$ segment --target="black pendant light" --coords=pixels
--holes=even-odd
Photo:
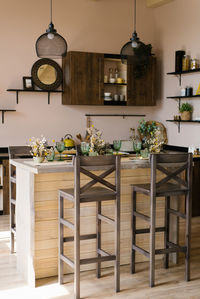
[[[45,33],[38,38],[36,42],[36,52],[38,57],[43,58],[61,58],[67,55],[67,43],[63,37],[57,33],[56,28],[55,30],[54,25],[52,22],[52,0],[50,0],[50,23],[48,28]]]
[[[136,68],[137,70],[140,69],[139,72],[140,74],[142,69],[145,69],[149,62],[149,58],[151,55],[151,50],[152,48],[150,44],[146,45],[142,42],[140,40],[137,34],[136,29],[136,0],[134,0],[134,31],[131,38],[130,37],[130,41],[125,44],[122,48],[120,53],[121,57],[122,63],[127,64],[133,64]]]

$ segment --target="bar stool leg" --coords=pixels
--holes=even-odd
[[[64,262],[60,259],[60,255],[63,254],[63,224],[60,223],[60,219],[63,218],[64,214],[64,201],[63,197],[59,196],[59,229],[58,227],[59,231],[59,261],[58,268],[59,266],[58,273],[58,280],[59,284],[63,284],[63,280],[64,272],[63,270],[64,266]]]
[[[154,286],[155,278],[155,224],[156,206],[156,198],[155,196],[151,196],[150,201],[151,201],[150,216],[150,287],[152,287]]]
[[[74,211],[74,289],[75,299],[80,299],[80,199],[78,196],[75,198]]]
[[[97,200],[96,207],[96,230],[97,238],[96,243],[97,257],[101,257],[102,256],[98,253],[98,249],[101,249],[101,221],[98,217],[99,214],[101,214],[101,202],[98,202]],[[100,278],[101,276],[101,262],[97,262],[96,275],[97,278]]]
[[[164,246],[166,250],[169,247],[167,243],[169,242],[169,210],[168,212],[170,205],[170,197],[168,196],[166,197],[165,198],[165,224],[164,241]],[[164,267],[166,270],[169,266],[169,255],[170,254],[166,253],[164,259]]]
[[[115,253],[116,257],[115,266],[115,288],[116,292],[119,292],[120,290],[120,196],[117,196],[115,202]]]
[[[135,251],[132,246],[136,244],[136,232],[135,234],[136,228],[136,218],[133,214],[134,211],[136,211],[136,192],[134,191],[132,192],[131,207],[131,270],[131,274],[135,273]]]
[[[186,281],[190,281],[190,251],[191,233],[191,201],[192,203],[190,196],[189,191],[188,194],[186,196],[186,232],[185,236],[186,240],[186,246],[185,263],[185,268],[186,266],[185,275],[185,279]]]

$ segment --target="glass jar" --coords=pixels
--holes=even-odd
[[[193,70],[198,68],[199,67],[199,63],[197,59],[191,59],[190,62],[190,69]]]
[[[190,56],[188,55],[184,55],[182,61],[182,71],[186,71],[190,69]]]

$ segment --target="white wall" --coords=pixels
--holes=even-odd
[[[49,23],[49,0],[7,0],[1,2],[0,18],[1,38],[0,66],[0,108],[7,108],[16,109],[17,113],[6,113],[4,126],[0,122],[0,146],[17,145],[26,144],[31,136],[39,136],[43,133],[49,140],[53,138],[58,140],[66,133],[72,133],[74,137],[80,131],[84,136],[86,123],[85,113],[134,113],[147,114],[147,118],[151,118],[151,115],[155,108],[129,107],[101,107],[61,106],[61,94],[51,94],[51,105],[47,105],[47,94],[29,93],[20,93],[19,98],[19,103],[17,106],[14,93],[6,92],[6,88],[22,88],[22,76],[29,76],[33,63],[38,59],[35,52],[35,42],[39,35],[45,31]],[[107,53],[119,53],[123,44],[129,40],[133,31],[133,0],[103,0],[99,1],[89,0],[54,0],[53,20],[59,33],[65,37],[69,46],[69,50],[75,50]],[[98,119],[94,119],[94,125],[103,130],[105,139],[110,142],[115,138],[129,138],[129,128],[137,126],[138,119],[131,118],[127,119],[111,118]],[[142,41],[155,45],[155,32],[153,16],[153,10],[145,8],[145,0],[138,1],[137,30]]]

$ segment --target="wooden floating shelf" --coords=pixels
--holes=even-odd
[[[7,89],[7,91],[12,92],[16,92],[16,102],[18,105],[19,101],[19,92],[35,92],[44,93],[48,93],[48,104],[50,104],[50,94],[53,93],[61,93],[64,91],[62,90],[41,90],[35,89],[37,90],[33,89]]]
[[[165,121],[172,122],[189,122],[200,123],[200,120],[167,120]]]
[[[4,124],[4,116],[5,112],[16,112],[16,110],[12,109],[0,109],[0,111],[2,114],[2,124]]]
[[[200,95],[192,95],[190,96],[170,96],[166,98],[169,99],[181,99],[188,98],[186,99],[190,98],[193,98],[200,97]]]
[[[178,133],[180,133],[180,127],[181,123],[200,123],[200,120],[165,120],[168,122],[172,122],[177,123],[178,127]]]
[[[200,72],[200,68],[196,68],[198,69],[184,71],[178,72],[168,72],[167,75],[180,75],[184,74],[193,73]]]

